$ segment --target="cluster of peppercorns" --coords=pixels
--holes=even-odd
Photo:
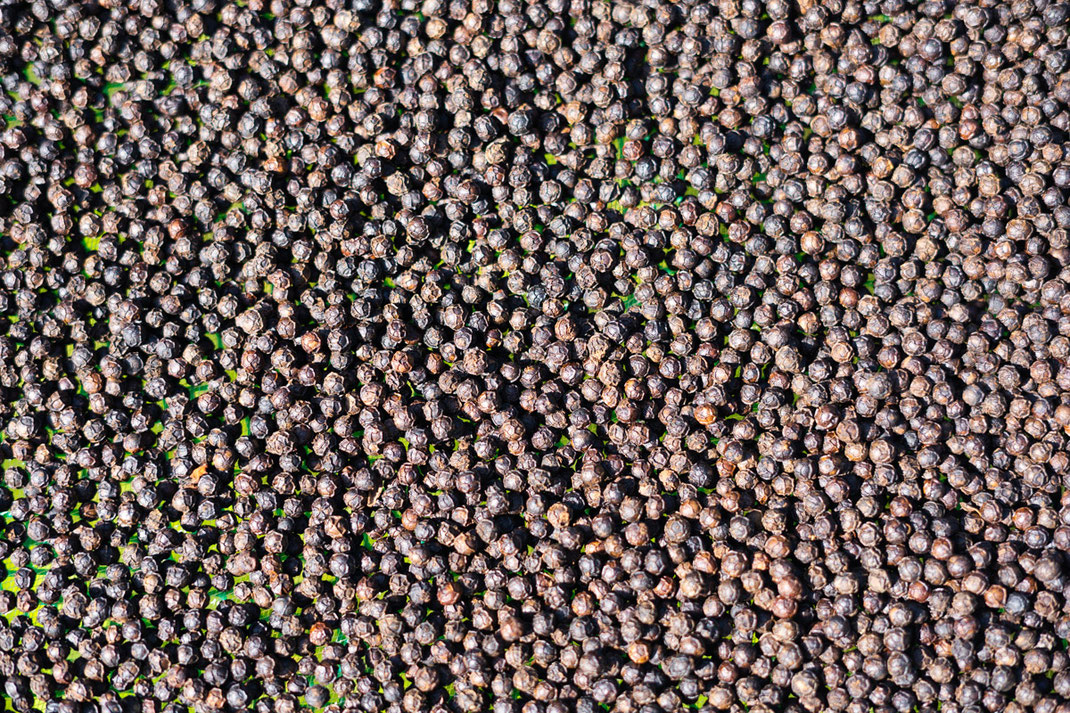
[[[0,699],[18,713],[213,713],[217,711],[375,713],[903,712],[1067,712],[1070,686],[1070,4],[1048,0],[713,0],[173,0],[38,0],[0,4],[0,560]]]

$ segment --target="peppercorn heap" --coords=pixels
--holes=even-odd
[[[1064,713],[1070,694],[1070,232],[1070,5],[1043,0],[926,2],[834,0],[544,0],[75,1],[41,0],[0,5],[0,429],[0,579],[0,675],[5,711],[61,713],[293,712],[303,707],[343,713],[655,713],[659,711]]]

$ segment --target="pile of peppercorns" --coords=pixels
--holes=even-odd
[[[0,580],[0,709],[29,713],[290,713],[303,708],[345,713],[937,712],[1066,713],[1070,688],[1070,4],[1045,0],[797,0],[384,0],[13,0],[0,5]]]

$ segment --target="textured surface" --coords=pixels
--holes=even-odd
[[[312,708],[351,713],[656,713],[660,711],[1065,712],[1070,695],[1068,590],[1070,425],[1070,206],[1068,5],[1054,2],[707,2],[277,0],[267,3],[42,0],[0,4],[0,561],[0,708],[67,713],[165,713]]]

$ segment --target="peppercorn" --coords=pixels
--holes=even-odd
[[[871,6],[837,0],[793,6],[780,0],[703,3],[430,2],[387,5],[253,0],[183,6],[41,5],[0,15],[0,312],[0,559],[0,670],[12,708],[72,711],[91,700],[116,711],[127,696],[155,709],[474,711],[537,713],[678,710],[1055,710],[1070,691],[1065,652],[1070,499],[1063,495],[1070,419],[1068,262],[1067,9],[1061,4]]]

